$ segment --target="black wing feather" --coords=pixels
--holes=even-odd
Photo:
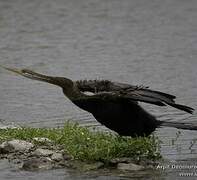
[[[92,93],[100,94],[99,96],[101,97],[103,92],[104,93],[108,92],[108,96],[111,96],[125,99],[126,98],[130,100],[137,101],[139,101],[156,105],[160,106],[164,106],[167,104],[171,106],[189,113],[192,113],[194,109],[190,107],[184,105],[176,104],[175,101],[176,96],[158,91],[152,90],[147,87],[139,86],[135,86],[124,83],[113,82],[106,80],[86,80],[84,81],[78,81],[76,82],[77,86],[82,92],[87,91],[94,92]]]

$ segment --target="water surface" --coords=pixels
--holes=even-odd
[[[5,1],[0,0],[0,63],[11,67],[26,68],[51,75],[68,77],[74,80],[81,79],[106,79],[134,84],[149,86],[154,89],[174,94],[178,97],[178,102],[197,108],[197,4],[196,0],[185,1],[181,0],[143,0],[139,1],[135,0],[75,0],[71,1],[67,0],[48,1],[12,0]],[[0,122],[9,124],[14,123],[34,127],[55,127],[64,125],[65,118],[85,125],[102,128],[91,115],[79,109],[64,97],[60,89],[51,85],[26,79],[0,69]],[[195,163],[197,145],[196,143],[197,132],[191,131],[181,131],[171,128],[158,129],[156,133],[163,142],[161,150],[165,158],[177,161],[191,159],[182,163]],[[64,170],[36,173],[19,172],[3,161],[0,166],[0,179],[22,179],[26,178],[33,179],[49,179],[55,177],[62,179],[75,179],[80,178]],[[163,108],[145,105],[148,110],[162,120],[196,123],[196,111],[193,116],[169,107]],[[109,172],[107,176],[97,175],[93,177],[89,176],[83,178],[102,179],[118,179],[119,175],[112,176]],[[167,176],[161,173],[168,178],[177,177],[176,170],[171,170]]]

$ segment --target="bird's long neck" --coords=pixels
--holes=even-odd
[[[76,83],[74,81],[71,87],[66,87],[64,88],[63,86],[62,90],[63,88],[63,92],[65,95],[66,96],[72,101],[74,101],[81,98],[88,96],[86,95],[79,90]]]
[[[85,94],[81,93],[76,84],[76,83],[69,79],[64,77],[59,77],[49,76],[38,73],[28,70],[23,70],[25,73],[25,77],[32,79],[41,81],[45,82],[61,87],[63,89],[63,93],[72,101],[79,98],[87,96]]]

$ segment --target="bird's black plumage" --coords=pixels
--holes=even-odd
[[[116,132],[120,135],[129,136],[146,136],[153,132],[160,124],[160,122],[156,120],[153,116],[148,113],[143,109],[135,102],[129,101],[125,99],[113,100],[108,99],[108,97],[104,97],[106,98],[91,99],[91,97],[89,100],[85,99],[74,100],[73,103],[82,109],[83,109],[91,113],[95,118],[98,121],[103,125]]]
[[[197,130],[197,126],[194,125],[176,122],[166,122],[157,120],[155,117],[143,109],[138,103],[138,101],[152,104],[160,106],[164,106],[169,105],[171,106],[189,113],[193,113],[193,108],[175,103],[175,96],[165,93],[157,91],[152,90],[147,87],[139,86],[135,86],[127,84],[108,81],[109,80],[93,80],[77,81],[75,82],[69,79],[62,77],[56,77],[48,76],[33,72],[33,71],[25,69],[20,70],[3,67],[8,70],[16,73],[28,78],[45,82],[56,85],[62,88],[65,95],[76,105],[82,109],[91,113],[95,118],[98,121],[105,126],[121,135],[126,136],[147,136],[151,134],[157,127],[164,126],[169,126],[184,129]],[[93,93],[92,95],[88,95],[83,92],[88,91]]]
[[[102,124],[121,135],[128,136],[146,136],[152,133],[157,127],[164,126],[170,126],[185,129],[197,129],[197,127],[189,124],[165,122],[157,120],[155,117],[143,109],[138,103],[138,101],[144,102],[160,106],[165,106],[167,104],[181,110],[191,113],[193,112],[193,108],[175,103],[175,96],[161,92],[148,89],[148,87],[138,86],[134,86],[127,84],[123,83],[119,83],[103,80],[93,80],[87,81],[77,81],[76,83],[79,90],[84,92],[89,91],[95,93],[93,96],[84,100],[78,100],[74,101],[75,104],[85,110],[92,113],[95,118]]]

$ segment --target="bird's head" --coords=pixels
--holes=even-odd
[[[63,89],[67,89],[72,87],[73,85],[73,84],[72,80],[68,79],[64,77],[59,77],[49,76],[34,72],[34,71],[27,69],[22,69],[20,70],[15,68],[11,68],[0,65],[3,68],[7,70],[23,76],[30,79],[41,81],[56,85],[62,87]]]

